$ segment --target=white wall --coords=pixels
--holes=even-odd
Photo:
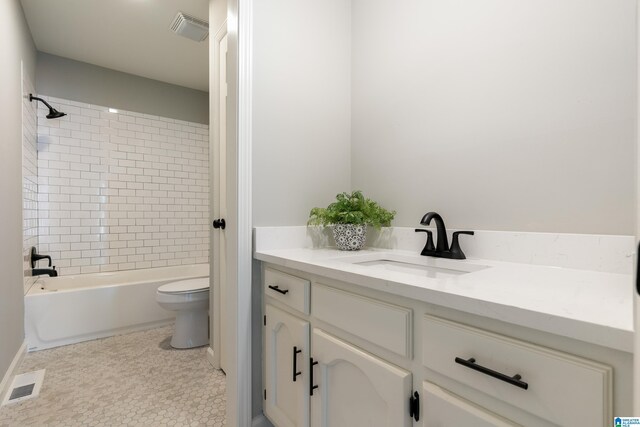
[[[208,240],[209,229],[208,132],[207,125],[120,110],[117,114],[108,112],[106,107],[86,104],[59,98],[44,97],[53,105],[68,116],[53,120],[46,120],[46,108],[38,108],[39,252],[51,255],[61,275],[116,271],[208,262],[209,249]]]
[[[22,92],[21,61],[25,71],[31,81],[35,81],[35,70],[36,52],[20,4],[18,0],[5,0],[0,2],[0,50],[3,62],[0,68],[0,91],[2,98],[0,105],[0,189],[0,217],[2,221],[0,225],[0,268],[2,274],[0,281],[0,382],[24,339],[23,269],[22,258],[23,230],[22,217],[22,107],[23,103]]]
[[[352,184],[387,207],[399,211],[394,225],[415,226],[426,211],[437,210],[452,228],[616,234],[634,234],[634,213],[635,15],[635,0],[529,0],[516,2],[505,0],[459,1],[353,0]]]
[[[201,91],[154,80],[45,53],[38,51],[36,87],[41,94],[87,103],[182,120],[208,124],[208,93]]]
[[[32,269],[30,260],[31,248],[38,246],[38,184],[37,157],[37,109],[40,103],[29,101],[28,97],[24,97],[22,103],[22,180],[23,202],[23,255],[24,289],[24,295],[37,279],[37,277],[32,276]],[[23,73],[23,94],[37,94],[29,75]]]
[[[340,192],[350,189],[350,167],[351,23],[350,2],[343,0],[310,1],[284,0],[264,0],[254,2],[253,64],[253,137],[253,226],[301,225],[306,223],[310,209],[315,206],[325,206]]]

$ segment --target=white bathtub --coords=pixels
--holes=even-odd
[[[29,351],[35,351],[159,326],[171,323],[175,319],[174,313],[163,309],[156,303],[156,291],[158,287],[168,282],[190,278],[205,277],[209,275],[209,264],[204,264],[155,268],[140,270],[79,275],[50,278],[42,277],[31,287],[25,297],[25,334]]]

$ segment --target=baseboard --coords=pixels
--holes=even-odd
[[[273,426],[269,420],[263,415],[265,414],[261,414],[253,418],[252,423],[252,427],[273,427]]]
[[[212,366],[213,367],[217,369],[215,362],[215,357],[214,350],[210,347],[207,348],[206,357],[208,361]]]
[[[0,383],[0,402],[2,402],[6,393],[7,393],[14,377],[17,373],[18,369],[22,362],[26,353],[26,349],[27,345],[25,339],[22,344],[18,350],[5,374]]]

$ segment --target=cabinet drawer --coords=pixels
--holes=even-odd
[[[431,316],[425,316],[423,323],[423,362],[424,366],[555,424],[566,426],[603,426],[611,422],[612,388],[612,369],[607,366],[577,357]],[[507,382],[508,378],[520,374],[519,386]]]
[[[296,310],[305,314],[309,314],[309,301],[310,283],[308,280],[300,278],[275,270],[269,268],[265,268],[264,275],[264,291],[265,295],[281,302]]]
[[[411,327],[412,319],[412,313],[409,309],[337,289],[325,285],[313,283],[312,313],[316,318],[404,357],[412,357],[412,331]]]

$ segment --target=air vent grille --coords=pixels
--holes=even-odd
[[[29,399],[36,398],[39,394],[42,385],[44,380],[45,370],[42,370],[29,372],[17,375],[14,377],[8,392],[6,393],[1,405],[5,405],[20,402]]]
[[[182,12],[178,12],[171,24],[169,28],[177,34],[195,41],[204,41],[208,36],[208,22],[199,19],[186,14]]]
[[[14,400],[19,398],[23,398],[32,395],[35,386],[35,382],[30,384],[22,386],[19,386],[13,389],[9,397],[8,401]]]

